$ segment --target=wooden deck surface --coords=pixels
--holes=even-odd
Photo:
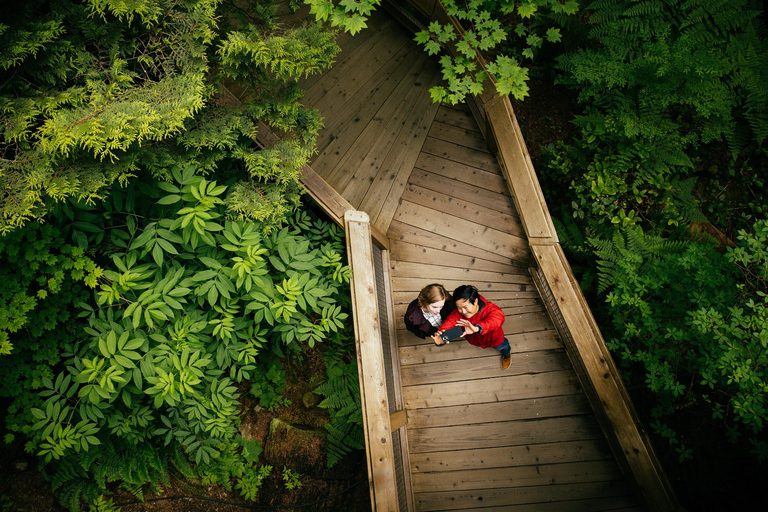
[[[355,37],[339,36],[343,50],[332,70],[304,81],[306,103],[318,109],[325,118],[312,168],[351,204],[369,214],[372,224],[387,234],[390,242],[391,277],[402,380],[415,509],[421,511],[644,511],[614,459],[528,272],[530,249],[502,173],[467,108],[433,105],[427,90],[441,80],[436,59],[428,59],[406,31],[380,8],[367,30]],[[501,306],[506,316],[504,331],[512,347],[512,368],[502,371],[498,352],[457,341],[440,348],[405,331],[402,316],[423,285],[438,281],[451,290],[462,284],[474,284],[487,299]]]

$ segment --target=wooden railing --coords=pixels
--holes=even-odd
[[[472,108],[478,123],[486,126],[485,135],[491,149],[497,156],[527,235],[533,257],[531,273],[553,321],[557,326],[570,358],[617,459],[624,470],[630,474],[651,511],[658,512],[679,510],[674,493],[633,408],[627,392],[595,321],[560,246],[554,226],[512,107],[508,97],[496,94],[493,79],[484,82],[484,93],[479,97],[480,109]],[[439,0],[408,0],[419,10],[433,20],[451,24],[460,34],[462,30],[459,21],[448,15]],[[487,62],[477,53],[477,64],[484,68]],[[456,55],[455,45],[445,48]]]
[[[374,268],[372,251],[370,221],[367,214],[356,210],[347,211],[344,217],[349,265],[352,271],[351,289],[356,347],[366,448],[371,499],[374,511],[397,512],[399,508],[396,489],[395,471],[385,374],[381,340]]]

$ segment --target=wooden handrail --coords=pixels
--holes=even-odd
[[[371,228],[368,215],[362,211],[350,210],[345,213],[344,217],[349,265],[352,271],[351,291],[362,410],[372,507],[374,511],[398,512],[398,500],[390,420],[377,300],[375,277],[371,238]]]

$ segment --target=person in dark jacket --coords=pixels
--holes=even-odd
[[[485,348],[492,347],[500,352],[502,369],[508,369],[511,362],[511,347],[503,332],[503,326],[505,318],[503,311],[496,305],[485,299],[478,291],[476,287],[469,285],[462,285],[455,290],[453,296],[456,309],[446,318],[432,338],[436,345],[441,346],[445,344],[440,335],[451,328],[458,325],[464,329],[463,336],[470,344]]]
[[[434,283],[423,288],[416,299],[409,304],[404,319],[407,330],[422,339],[432,336],[441,324],[455,308],[453,301],[450,295],[442,285]]]

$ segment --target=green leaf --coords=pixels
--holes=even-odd
[[[162,266],[164,258],[164,254],[159,243],[155,243],[152,251],[152,255],[153,259],[158,266]]]
[[[177,203],[182,200],[181,195],[177,195],[173,194],[175,195],[170,195],[162,197],[161,199],[157,201],[157,204],[164,205],[168,205]]]

